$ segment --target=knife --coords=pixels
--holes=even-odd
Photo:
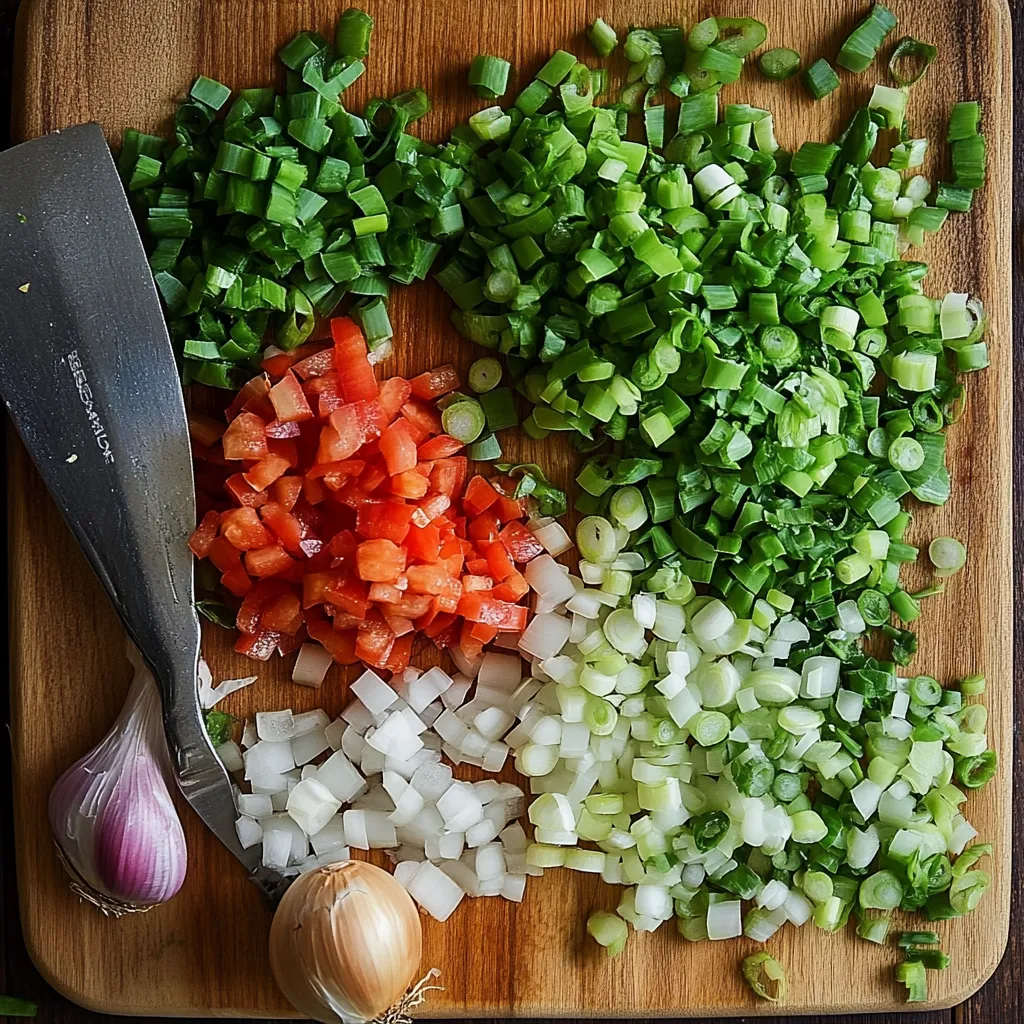
[[[236,815],[230,779],[213,749],[201,716],[197,683],[200,630],[193,603],[192,557],[186,541],[195,524],[195,498],[188,430],[180,380],[151,271],[112,157],[99,125],[86,123],[0,152],[0,341],[8,346],[0,365],[0,393],[16,428],[45,483],[108,594],[127,631],[154,673],[161,693],[165,731],[179,785],[186,800],[238,860],[272,903],[283,893],[288,881],[260,863],[258,848],[242,849],[234,828]]]

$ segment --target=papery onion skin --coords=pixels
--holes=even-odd
[[[302,874],[289,888],[276,911],[269,938],[272,973],[285,996],[304,1016],[328,1024],[351,1024],[373,1020],[402,1000],[417,973],[422,953],[422,932],[418,913],[409,894],[389,873],[363,861],[348,861]]]

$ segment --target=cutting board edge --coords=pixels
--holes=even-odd
[[[205,1010],[191,1006],[111,1006],[66,983],[37,947],[34,912],[25,896],[19,892],[19,905],[28,953],[45,980],[63,996],[88,1010],[122,1016],[174,1016],[214,1019],[241,1017],[256,1020],[281,1019],[298,1015],[281,1011],[263,1012],[249,1008]],[[785,1008],[788,1016],[799,1017],[817,1013],[901,1013],[921,1009],[930,1012],[946,1010],[972,997],[991,977],[1007,950],[1010,913],[1011,878],[1008,870],[1000,873],[1006,883],[988,894],[988,901],[998,903],[999,940],[983,968],[961,991],[920,1008],[898,1002],[895,988],[892,1000],[855,1004],[846,1003]],[[45,0],[23,0],[15,22],[14,93],[11,120],[12,139],[19,143],[40,134],[44,115],[38,100],[41,75],[30,86],[25,72],[34,65],[28,55],[28,39],[44,37],[45,21],[40,12]],[[463,1005],[442,1008],[443,1016],[431,1014],[429,1004],[420,1019],[525,1018],[579,1019],[579,1011],[523,1004],[514,1009],[493,1004],[487,1007]],[[633,1019],[641,1014],[647,1019],[670,1019],[682,1013],[692,1017],[760,1017],[776,1013],[775,1007],[760,1002],[753,1006],[709,1007],[626,1011],[607,1009],[598,1011],[604,1019]],[[980,9],[990,11],[1002,46],[1002,74],[998,87],[1007,110],[1011,110],[1012,52],[1009,46],[1012,22],[1008,0],[974,0]],[[14,694],[15,680],[20,679],[20,649],[31,634],[31,621],[22,621],[16,613],[18,587],[17,558],[10,557],[8,576],[12,601],[9,619],[11,638],[12,725],[17,735]],[[34,473],[34,467],[10,425],[7,442],[9,465],[20,463],[20,473]],[[1015,362],[1010,352],[1007,378],[999,392],[1013,410],[1010,383]],[[1004,821],[1009,823],[1013,791],[1008,785],[1002,795]],[[15,816],[19,813],[21,802],[18,767],[13,768]],[[1008,471],[1012,452],[1013,430],[1010,426],[1002,453]],[[1012,499],[1003,497],[1011,528],[1006,555],[1012,557]],[[11,511],[25,490],[13,486],[7,499]],[[1012,608],[1012,580],[1006,581],[1005,607]],[[1011,269],[1007,263],[1002,283],[1008,295],[1011,285]],[[1009,178],[1009,151],[1002,153],[1001,171]],[[19,870],[29,851],[16,847],[16,864]],[[8,530],[9,551],[15,532],[11,515]],[[1004,122],[1004,138],[1012,148],[1012,133]],[[1009,300],[999,298],[1000,309],[1009,313]],[[1011,694],[1009,715],[1012,724],[1014,707]],[[15,756],[18,750],[16,734],[12,741]],[[1007,823],[1003,839],[1008,841],[1010,827]],[[1012,319],[1006,335],[1012,335]],[[1004,232],[1007,242],[1012,232]]]

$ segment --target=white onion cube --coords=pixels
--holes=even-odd
[[[316,725],[312,730],[294,738],[291,742],[293,757],[296,765],[306,765],[330,747],[323,726]]]
[[[215,748],[215,752],[223,765],[226,771],[231,772],[242,770],[244,767],[244,762],[242,752],[238,744],[232,740],[228,740]]]
[[[378,715],[382,713],[392,706],[398,698],[396,691],[371,670],[367,669],[361,676],[350,685],[350,692],[356,696],[371,714]]]
[[[260,740],[277,743],[291,740],[295,734],[295,724],[291,709],[282,711],[270,712],[257,712],[256,717],[256,729]]]
[[[553,613],[536,614],[521,637],[520,649],[533,657],[544,659],[558,655],[568,640],[571,627],[570,619]]]
[[[340,750],[333,754],[318,768],[317,777],[318,781],[329,790],[334,797],[342,803],[347,803],[363,790],[366,783],[364,778]]]
[[[235,822],[236,833],[243,849],[248,849],[263,841],[263,829],[260,823],[254,819],[243,814]]]
[[[290,793],[287,802],[287,812],[296,822],[307,836],[317,834],[334,816],[342,805],[323,784],[315,779],[310,778],[300,781]]]
[[[414,900],[435,919],[442,922],[448,919],[461,901],[465,894],[464,890],[445,873],[428,861],[424,861],[416,875],[409,884],[409,891]]]

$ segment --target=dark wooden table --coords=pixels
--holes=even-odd
[[[11,792],[5,780],[10,779],[10,750],[5,741],[0,752],[0,992],[38,1001],[40,1020],[50,1024],[99,1024],[126,1020],[118,1017],[89,1013],[51,990],[33,966],[25,948],[20,927],[13,850]],[[1024,1024],[1024,876],[1024,827],[1015,830],[1013,856],[1017,870],[1014,877],[1010,937],[1006,954],[992,979],[972,999],[950,1011],[902,1014],[898,1024]],[[1013,291],[1017,372],[1014,390],[1014,417],[1019,426],[1024,410],[1024,336],[1019,333],[1024,320],[1024,271],[1019,262],[1018,244],[1024,224],[1024,142],[1014,155],[1014,212]],[[0,0],[0,150],[8,145],[14,20],[19,0]],[[1014,88],[1015,137],[1024,141],[1024,0],[1009,0],[1013,18],[1015,61]],[[1024,554],[1024,531],[1022,527],[1015,552],[1015,664],[1024,664],[1024,585],[1019,574]],[[1024,824],[1024,741],[1019,727],[1015,730],[1014,749],[1003,754],[1014,770],[1014,807]],[[1024,451],[1017,450],[1014,461],[1014,516],[1017,521],[1024,510]],[[801,1018],[809,1024],[841,1024],[882,1018],[846,1015],[823,1018]],[[1024,708],[1024,674],[998,683],[1014,686],[1018,715]],[[5,723],[8,703],[5,683],[0,698]],[[786,1018],[775,1018],[762,1024],[782,1024]]]

